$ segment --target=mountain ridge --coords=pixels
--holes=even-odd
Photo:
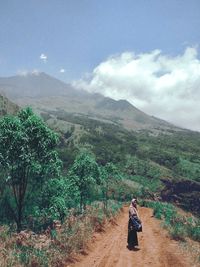
[[[125,99],[117,100],[98,94],[94,94],[81,90],[76,89],[70,84],[65,83],[43,72],[40,73],[31,73],[24,76],[20,75],[9,77],[0,77],[0,92],[4,92],[6,96],[20,106],[31,106],[40,113],[49,110],[56,110],[60,109],[73,114],[81,114],[93,117],[96,119],[99,117],[105,117],[109,121],[113,123],[113,120],[127,129],[132,130],[138,130],[147,129],[155,131],[175,130],[178,131],[182,129],[170,123],[158,118],[148,115],[134,106]]]

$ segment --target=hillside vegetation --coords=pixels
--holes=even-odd
[[[62,110],[46,111],[41,112],[42,119],[29,108],[20,111],[16,116],[5,116],[0,121],[0,163],[1,167],[0,206],[1,219],[0,240],[5,244],[2,248],[2,256],[5,266],[13,265],[32,266],[64,266],[72,251],[80,251],[84,246],[94,230],[101,230],[105,222],[111,219],[119,210],[123,202],[130,201],[131,197],[136,197],[140,200],[170,201],[199,216],[200,187],[200,133],[188,131],[177,131],[170,129],[156,131],[129,131],[114,121],[110,123],[81,114],[73,114]],[[166,225],[172,223],[171,231],[175,238],[183,234],[199,241],[199,233],[198,218],[192,217],[186,220],[179,217],[174,211],[173,206],[160,206],[159,202],[154,205],[147,204],[156,209],[155,215],[163,209],[166,211]],[[9,251],[9,255],[4,255],[5,248]]]
[[[129,131],[124,128],[117,125],[98,121],[84,116],[70,114],[63,111],[56,111],[42,114],[48,124],[61,134],[62,145],[58,148],[66,169],[72,160],[78,147],[88,147],[96,156],[97,163],[103,166],[111,162],[123,173],[123,177],[140,185],[140,189],[152,196],[154,194],[168,201],[176,201],[176,203],[187,209],[195,212],[199,212],[200,162],[200,135],[198,132],[186,131],[178,131],[168,130],[157,133],[150,131]],[[138,193],[140,196],[143,192]]]
[[[18,110],[19,112],[19,107],[2,94],[0,94],[0,117],[5,115],[8,114],[16,114]]]

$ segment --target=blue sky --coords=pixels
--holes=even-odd
[[[199,55],[200,33],[200,0],[53,0],[0,0],[0,76],[9,76],[17,74],[25,75],[30,72],[45,72],[67,82],[71,82],[76,87],[92,92],[97,92],[115,99],[126,99],[135,106],[148,114],[158,117],[183,127],[200,131],[200,59]]]
[[[186,46],[200,45],[200,0],[194,0],[87,0],[0,0],[0,76],[9,76],[24,71],[29,71],[36,69],[40,71],[44,71],[66,81],[69,81],[80,78],[85,72],[91,72],[99,64],[110,56],[128,51],[138,53],[152,52],[151,51],[159,48],[164,54],[175,56],[184,52]],[[43,59],[39,58],[43,54]],[[59,70],[64,69],[62,73]]]

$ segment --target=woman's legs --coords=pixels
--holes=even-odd
[[[128,238],[127,242],[128,240],[128,245],[131,247],[138,246],[138,242],[137,233],[135,230],[130,230],[128,233]]]

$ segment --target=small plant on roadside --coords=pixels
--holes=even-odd
[[[196,241],[200,241],[200,220],[194,217],[187,218],[184,216],[178,213],[177,209],[171,204],[159,202],[147,201],[143,201],[143,205],[149,207],[153,209],[153,213],[156,218],[164,220],[163,225],[166,229],[168,229],[170,234],[173,239],[179,240],[183,240],[187,237],[189,237],[194,240]]]

